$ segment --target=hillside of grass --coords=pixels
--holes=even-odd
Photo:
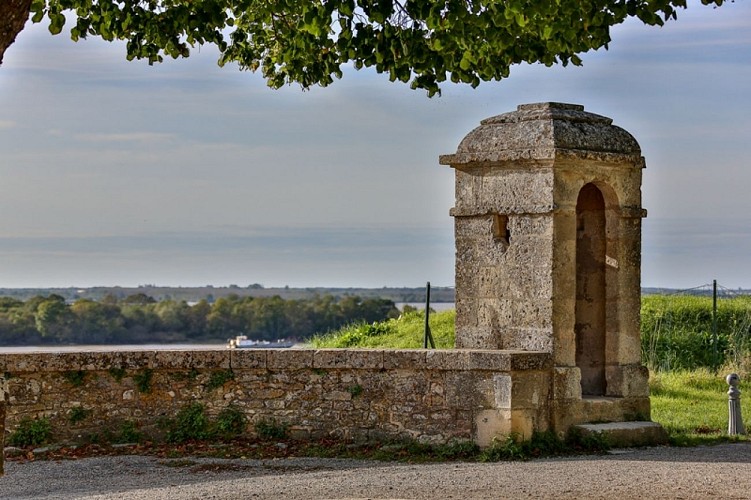
[[[357,323],[324,335],[315,336],[310,343],[314,348],[373,348],[410,349],[423,347],[425,317],[423,312],[417,311],[405,312],[398,318],[370,324],[366,323]],[[454,332],[455,310],[430,313],[430,327],[437,349],[449,349],[454,347]]]

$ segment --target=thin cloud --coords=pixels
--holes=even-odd
[[[166,133],[142,132],[135,132],[133,133],[102,133],[76,134],[75,138],[81,141],[98,143],[111,142],[154,142],[175,140],[176,134]]]
[[[11,129],[16,127],[16,122],[9,120],[0,120],[0,130],[4,130]]]

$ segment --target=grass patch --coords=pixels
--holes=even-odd
[[[403,313],[399,318],[371,324],[363,323],[353,324],[336,331],[314,337],[311,341],[311,345],[316,348],[383,348],[406,349],[422,348],[423,343],[425,315],[421,310]],[[454,348],[454,331],[455,311],[451,310],[430,314],[430,327],[437,348],[444,349]]]
[[[651,374],[650,381],[652,420],[661,423],[668,433],[671,444],[682,446],[716,443],[740,439],[727,436],[728,418],[728,386],[724,379],[724,375],[715,375],[705,368],[699,370],[675,372],[656,372]],[[751,391],[741,396],[742,413],[745,419],[751,416]]]

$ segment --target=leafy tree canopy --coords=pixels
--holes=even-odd
[[[610,27],[634,16],[649,25],[663,25],[666,20],[675,19],[677,10],[686,7],[685,0],[44,0],[9,0],[10,4],[29,2],[33,22],[49,21],[49,30],[56,35],[64,29],[66,12],[76,16],[69,33],[74,40],[93,35],[109,40],[127,40],[127,58],[161,62],[164,56],[187,57],[192,47],[214,43],[220,51],[219,65],[235,62],[243,69],[259,70],[274,89],[295,81],[305,88],[315,85],[327,86],[342,75],[341,65],[351,63],[357,68],[372,67],[378,72],[388,74],[391,81],[411,82],[412,88],[426,89],[430,96],[438,92],[441,82],[448,80],[477,86],[481,81],[500,80],[508,76],[511,65],[522,63],[581,64],[578,54],[609,45]],[[724,0],[701,0],[703,4],[720,6]]]

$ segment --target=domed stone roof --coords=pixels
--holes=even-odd
[[[641,151],[639,145],[632,135],[623,129],[613,125],[610,118],[585,111],[582,105],[547,102],[542,103],[519,105],[516,111],[506,113],[482,120],[481,125],[469,133],[460,143],[455,154],[441,156],[439,163],[456,167],[475,164],[488,164],[518,160],[541,160],[573,155],[603,161],[624,161],[624,156],[641,158]]]

